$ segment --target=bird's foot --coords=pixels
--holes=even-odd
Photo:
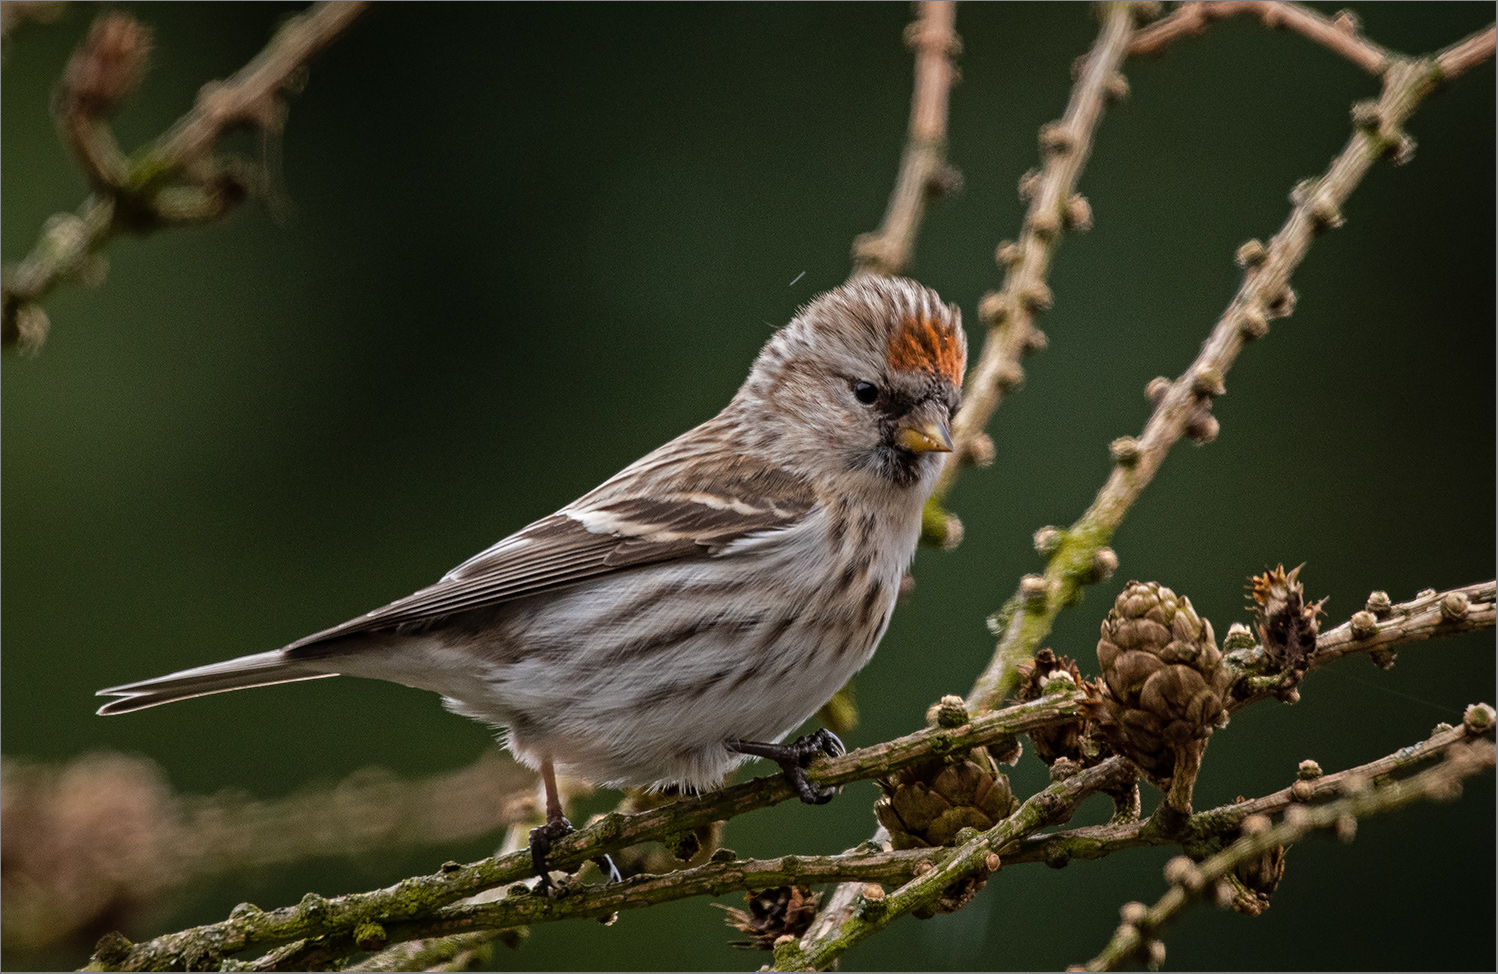
[[[777,744],[738,740],[727,741],[729,749],[736,752],[769,759],[778,763],[802,802],[818,806],[827,802],[836,794],[837,788],[819,789],[807,778],[805,770],[815,758],[821,755],[836,757],[846,753],[846,748],[835,734],[824,728],[796,739],[789,744]]]
[[[576,831],[567,818],[561,817],[549,821],[544,825],[530,830],[529,847],[534,871],[539,878],[538,891],[545,892],[553,886],[550,879],[547,859],[553,843]],[[621,876],[611,857],[606,854],[593,859],[603,873],[607,882],[621,882]]]

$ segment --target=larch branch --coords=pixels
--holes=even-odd
[[[1294,783],[1270,794],[1194,813],[1179,832],[1167,835],[1147,820],[1083,827],[1027,837],[1011,847],[1004,857],[1005,866],[1043,862],[1056,867],[1072,860],[1093,860],[1136,847],[1198,843],[1236,832],[1248,816],[1281,814],[1291,807],[1330,798],[1372,783],[1376,785],[1407,775],[1476,738],[1493,733],[1490,714],[1482,710],[1483,705],[1473,705],[1472,719],[1458,727],[1438,726],[1427,739],[1370,762],[1334,773],[1298,778]]]
[[[946,160],[949,94],[958,77],[955,60],[962,47],[955,30],[956,0],[921,0],[916,20],[907,29],[906,40],[916,51],[915,79],[907,138],[896,182],[879,229],[854,240],[855,275],[867,273],[889,276],[901,274],[908,268],[927,202],[936,195],[954,190],[961,178]]]
[[[954,849],[944,850],[945,858],[879,900],[857,909],[832,932],[783,945],[775,950],[774,970],[825,969],[848,949],[875,934],[900,917],[936,900],[948,886],[972,877],[988,875],[1001,867],[1003,851],[1012,843],[1044,827],[1068,820],[1079,802],[1092,794],[1115,789],[1134,779],[1134,769],[1123,758],[1111,758],[1068,779],[1054,783],[1027,799],[1013,814],[987,831],[972,837]]]
[[[1356,18],[1346,12],[1331,18],[1298,3],[1275,0],[1195,0],[1182,4],[1167,16],[1137,33],[1130,47],[1130,54],[1159,55],[1178,39],[1202,34],[1211,22],[1239,15],[1257,16],[1266,27],[1290,29],[1351,62],[1370,74],[1380,75],[1395,55],[1361,34]]]
[[[945,542],[946,519],[938,513],[961,467],[992,457],[984,429],[1005,394],[1017,389],[1023,380],[1022,358],[1044,346],[1045,338],[1033,322],[1052,302],[1045,280],[1063,229],[1082,229],[1091,222],[1084,200],[1074,195],[1108,98],[1122,91],[1121,65],[1133,30],[1134,11],[1127,2],[1106,5],[1103,28],[1086,58],[1062,118],[1042,128],[1040,138],[1044,161],[1041,171],[1022,180],[1022,191],[1030,201],[1018,244],[999,247],[999,261],[1007,266],[1003,289],[985,296],[979,307],[979,317],[989,326],[980,358],[967,379],[963,405],[953,422],[954,449],[928,505],[927,541]]]
[[[1444,81],[1453,80],[1473,68],[1492,59],[1495,53],[1495,39],[1498,39],[1494,24],[1444,49],[1436,55],[1435,61]]]

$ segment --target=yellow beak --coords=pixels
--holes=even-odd
[[[924,423],[913,423],[897,428],[894,442],[899,446],[914,453],[939,452],[951,452],[953,448],[951,437],[946,425],[942,420],[937,419]]]

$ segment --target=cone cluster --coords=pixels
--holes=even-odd
[[[1232,905],[1236,911],[1251,916],[1259,915],[1269,908],[1271,895],[1276,891],[1285,871],[1286,846],[1276,845],[1259,855],[1239,863],[1234,868],[1234,874],[1241,887],[1234,894]]]

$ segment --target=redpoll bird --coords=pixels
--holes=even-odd
[[[118,714],[205,694],[338,675],[378,678],[440,693],[448,709],[504,730],[510,751],[544,777],[549,823],[532,835],[532,851],[541,874],[549,843],[570,831],[556,797],[556,769],[607,786],[711,788],[750,754],[778,761],[805,802],[820,803],[832,796],[812,786],[802,770],[818,752],[841,753],[841,744],[825,729],[786,746],[776,743],[810,717],[870,659],[887,625],[921,530],[922,511],[951,443],[948,426],[959,401],[966,351],[959,310],[912,280],[862,277],[817,297],[766,343],[743,386],[721,413],[635,462],[596,489],[457,566],[436,584],[367,614],[273,650],[103,690],[102,714]]]

